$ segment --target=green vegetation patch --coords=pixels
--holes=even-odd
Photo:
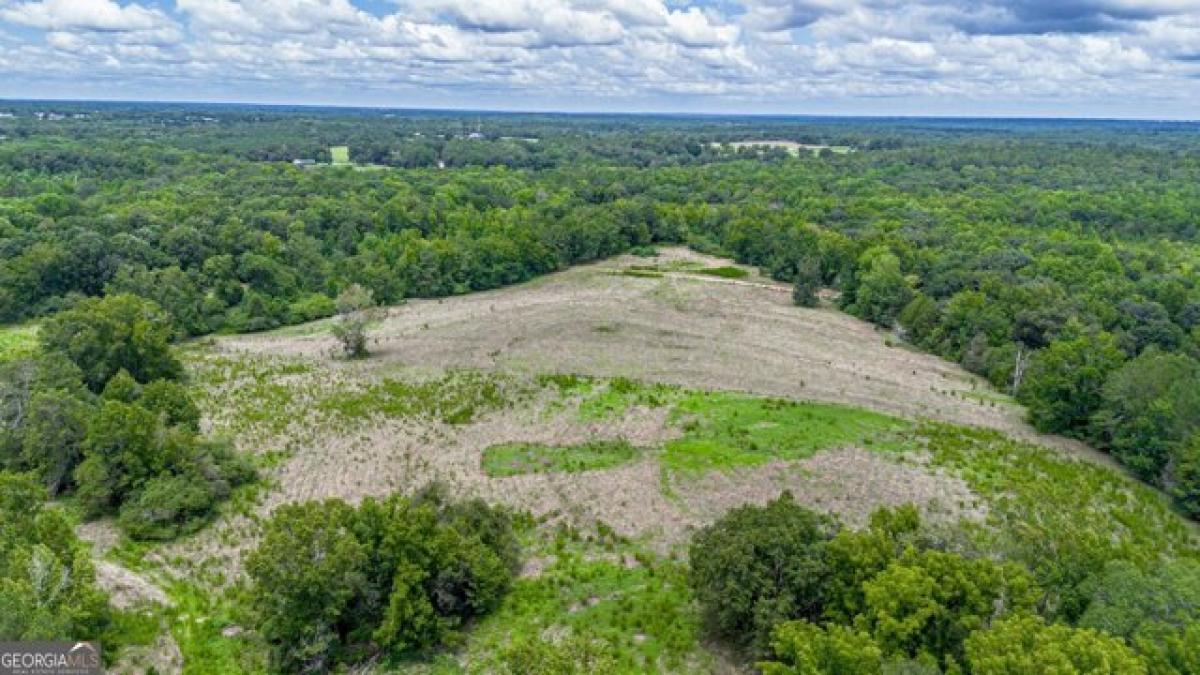
[[[495,613],[478,622],[470,635],[464,652],[472,672],[586,672],[603,673],[706,672],[701,661],[711,658],[699,651],[700,621],[687,580],[687,567],[680,562],[660,559],[627,542],[606,542],[607,553],[596,543],[559,541],[551,563],[536,576],[519,579]]]
[[[0,363],[32,355],[38,348],[37,336],[38,332],[38,324],[29,323],[17,325],[12,325],[0,327]]]
[[[484,450],[482,462],[483,469],[489,476],[496,477],[531,473],[574,472],[611,468],[628,462],[639,456],[640,451],[626,440],[596,440],[574,445],[550,445],[534,443],[508,443],[493,445]]]
[[[616,377],[602,385],[585,378],[577,378],[571,386],[560,386],[560,392],[565,394],[578,393],[583,396],[579,404],[579,413],[581,418],[587,420],[619,417],[625,414],[631,407],[638,406],[650,408],[658,408],[673,402],[683,394],[681,389],[668,385],[642,383],[625,377]]]
[[[317,410],[333,416],[348,419],[363,419],[378,415],[395,418],[416,417],[437,419],[448,424],[462,424],[472,421],[480,413],[502,408],[521,396],[521,392],[508,380],[496,376],[470,371],[453,371],[440,378],[421,382],[411,382],[395,379],[386,379],[359,391],[334,393],[317,403]]]
[[[894,450],[900,433],[911,426],[903,420],[870,411],[833,404],[793,401],[726,392],[696,392],[665,384],[650,384],[619,377],[606,382],[573,375],[558,375],[541,377],[542,386],[555,386],[563,397],[578,397],[578,413],[582,420],[612,419],[624,416],[635,406],[654,408],[670,406],[668,422],[681,428],[683,437],[668,442],[657,452],[665,469],[686,472],[699,472],[757,465],[774,460],[800,460],[826,449],[852,444],[879,449]],[[541,448],[533,456],[519,455],[519,450],[529,453],[529,449],[505,449],[502,456],[515,461],[526,459],[552,466],[578,452],[586,456],[591,454],[585,445],[569,449]],[[585,466],[577,470],[602,467]]]
[[[664,276],[662,272],[656,269],[646,269],[639,267],[630,267],[622,270],[621,274],[624,276],[643,278],[660,278]]]
[[[796,460],[806,458],[822,450],[850,444],[868,446],[886,443],[899,431],[907,427],[905,422],[882,414],[836,405],[754,397],[740,394],[699,392],[687,395],[678,402],[672,412],[672,421],[682,425],[684,437],[665,444],[662,460],[664,467],[678,471],[695,472],[761,464],[773,460]]]
[[[711,267],[694,270],[696,273],[716,277],[732,279],[741,279],[746,277],[750,274],[746,269],[733,266],[721,266],[719,267]]]
[[[1166,496],[1113,470],[1090,462],[1068,459],[1043,447],[1009,439],[999,432],[928,422],[915,429],[912,445],[926,447],[934,464],[959,474],[973,490],[988,501],[987,525],[975,531],[980,549],[1005,551],[1006,557],[1027,564],[1042,585],[1063,590],[1050,600],[1062,614],[1073,619],[1084,609],[1090,592],[1085,582],[1112,560],[1126,560],[1147,569],[1166,556],[1198,557],[1196,528],[1175,512]]]

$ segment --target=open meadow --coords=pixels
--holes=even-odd
[[[736,662],[702,638],[683,570],[689,538],[735,506],[766,503],[788,490],[799,503],[859,527],[876,508],[916,504],[931,527],[967,527],[977,547],[1001,540],[1030,548],[1066,521],[1136,510],[1126,529],[1110,531],[1116,546],[1188,551],[1195,534],[1160,495],[1128,478],[1082,445],[1029,430],[1020,405],[956,366],[911,349],[868,325],[831,309],[793,307],[786,287],[685,249],[665,249],[656,258],[620,257],[507,289],[392,307],[370,333],[371,357],[350,361],[336,357],[328,321],[255,335],[203,339],[185,350],[206,434],[230,439],[262,468],[262,483],[229,504],[213,526],[161,546],[122,544],[103,520],[82,529],[102,556],[100,581],[134,606],[172,605],[162,614],[174,637],[132,652],[131,659],[186,660],[199,672],[261,668],[261,644],[239,624],[237,599],[247,553],[257,545],[260,526],[280,505],[335,498],[353,503],[439,484],[458,498],[479,498],[529,515],[520,529],[525,555],[515,589],[496,614],[481,622],[463,645],[429,660],[380,667],[425,672],[489,671],[520,636],[598,633],[625,671],[738,672]],[[197,623],[197,616],[216,614],[216,624]]]

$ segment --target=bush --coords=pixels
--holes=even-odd
[[[794,621],[781,624],[775,629],[772,646],[777,660],[758,663],[763,675],[834,675],[843,673],[859,675],[877,675],[881,672],[882,652],[869,635],[835,624],[818,626],[805,621]]]
[[[146,482],[134,498],[124,503],[120,509],[118,523],[130,537],[141,540],[166,540],[182,534],[194,531],[202,525],[211,512],[215,503],[215,497],[209,484],[192,476],[163,474]]]
[[[739,645],[765,649],[773,626],[784,621],[798,619],[818,620],[822,615],[830,573],[824,548],[837,530],[835,521],[796,504],[790,493],[785,493],[764,507],[744,506],[733,510],[695,536],[691,548],[691,580],[703,615],[713,629]]]
[[[1117,675],[1134,675],[1147,673],[1146,663],[1119,639],[1090,629],[1080,629],[1060,624],[1048,625],[1039,617],[1025,614],[998,621],[989,628],[973,634],[966,642],[966,661],[973,675],[1010,675],[1016,673],[1034,675],[1065,673],[1085,673]]]
[[[410,498],[394,496],[382,501],[366,499],[356,511],[339,501],[282,506],[268,523],[262,542],[248,559],[259,628],[272,647],[274,666],[288,672],[327,669],[381,649],[392,656],[425,650],[444,643],[468,620],[493,610],[510,585],[517,565],[517,545],[508,514],[478,502],[454,503],[434,489]]]
[[[27,475],[0,472],[0,609],[0,640],[97,639],[109,624],[108,598],[96,585],[89,551],[77,539],[62,510],[45,506],[46,491]]]
[[[338,317],[332,329],[333,334],[341,342],[344,354],[350,358],[360,358],[366,356],[366,329],[378,316],[375,310],[375,301],[370,290],[355,284],[342,291],[336,302]]]
[[[40,328],[39,337],[44,350],[63,353],[81,369],[85,381],[92,391],[101,392],[110,379],[124,368],[136,381],[144,383],[157,379],[177,379],[182,372],[182,367],[171,351],[170,342],[173,330],[171,317],[152,302],[127,293],[100,298],[88,298],[48,319]]]

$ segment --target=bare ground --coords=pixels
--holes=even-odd
[[[719,389],[847,404],[911,418],[927,418],[996,429],[1017,437],[1084,454],[1087,448],[1064,439],[1036,434],[1024,420],[1022,408],[992,390],[987,382],[940,358],[899,346],[888,346],[888,334],[832,308],[805,309],[791,305],[790,287],[752,273],[745,279],[730,279],[678,272],[655,278],[624,276],[618,272],[632,265],[647,265],[647,259],[626,256],[557,273],[520,286],[438,300],[415,300],[389,311],[387,319],[371,333],[373,356],[366,364],[348,364],[343,367],[374,370],[386,366],[439,370],[450,366],[530,372],[566,372],[598,376],[621,376],[711,390]],[[268,334],[222,338],[219,348],[235,352],[320,358],[334,351],[335,341],[326,333],[281,336]],[[718,267],[729,263],[682,248],[669,248],[649,262],[668,268],[679,261]]]

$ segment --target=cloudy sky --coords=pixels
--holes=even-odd
[[[1052,115],[1200,119],[1200,0],[575,0],[0,0],[0,97],[221,101],[502,109],[783,113]]]

